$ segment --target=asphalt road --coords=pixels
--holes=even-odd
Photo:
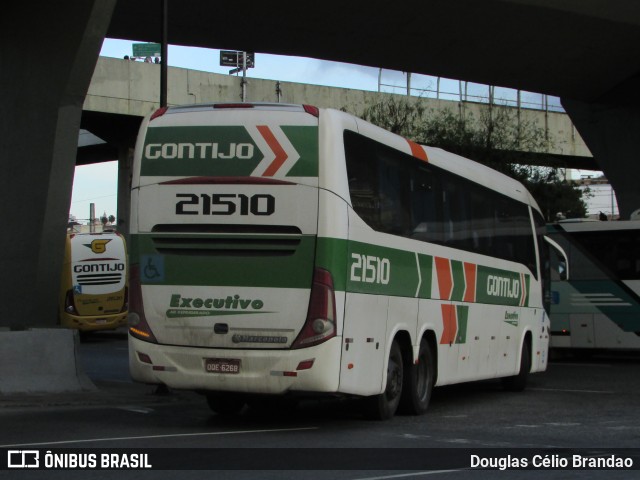
[[[203,470],[103,471],[36,471],[14,470],[0,472],[14,478],[204,478],[227,479],[283,478],[380,479],[433,477],[450,479],[479,478],[627,478],[640,477],[640,469],[633,472],[622,470],[470,470],[468,457],[479,448],[483,457],[540,453],[552,462],[555,449],[566,449],[591,456],[602,455],[603,449],[636,448],[640,445],[640,356],[600,356],[586,360],[566,359],[552,362],[547,372],[531,376],[529,388],[523,393],[503,392],[499,382],[491,381],[435,389],[428,413],[422,417],[398,416],[386,423],[365,420],[358,401],[329,399],[302,402],[297,409],[246,410],[238,417],[221,417],[210,412],[203,397],[194,393],[158,391],[153,387],[132,383],[128,376],[126,335],[119,333],[104,333],[84,339],[80,346],[81,364],[96,386],[97,391],[45,396],[22,396],[0,399],[0,448],[60,452],[107,452],[124,447],[135,453],[152,449],[154,467],[199,468]],[[640,467],[640,450],[625,452]]]

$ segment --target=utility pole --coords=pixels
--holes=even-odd
[[[89,218],[90,228],[90,233],[94,233],[95,231],[95,205],[94,203],[90,203],[90,210],[89,214],[90,220]]]
[[[246,86],[247,82],[246,78],[247,64],[247,52],[243,50],[242,55],[242,102],[245,103],[246,101]]]
[[[255,67],[255,58],[254,53],[248,53],[245,51],[226,51],[224,50],[220,52],[220,66],[227,66],[236,67],[229,71],[230,76],[242,71],[241,88],[241,98],[243,103],[246,102],[246,87],[247,83],[246,76],[247,69]]]
[[[162,10],[161,21],[162,25],[161,38],[161,59],[160,98],[160,107],[167,107],[167,83],[168,53],[168,0],[162,0]]]

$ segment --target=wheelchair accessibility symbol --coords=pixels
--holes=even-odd
[[[159,282],[164,281],[164,258],[159,255],[142,255],[141,258],[140,269],[141,279],[146,282]]]

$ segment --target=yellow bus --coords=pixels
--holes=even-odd
[[[65,255],[61,280],[59,317],[62,327],[77,329],[82,332],[114,329],[126,325],[128,310],[128,267],[126,243],[122,235],[115,232],[105,232],[101,233],[67,233]]]

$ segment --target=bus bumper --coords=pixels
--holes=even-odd
[[[78,316],[65,313],[60,313],[60,322],[62,327],[74,329],[85,332],[104,330],[113,330],[127,325],[127,312],[114,315],[90,316]]]
[[[151,384],[163,384],[175,389],[206,391],[221,391],[263,394],[282,394],[295,391],[333,393],[338,391],[340,369],[341,337],[335,337],[317,346],[294,350],[248,350],[218,349],[160,345],[142,341],[129,335],[129,361],[131,377],[136,381]],[[214,373],[206,369],[210,359],[227,359],[240,360],[238,373]]]

